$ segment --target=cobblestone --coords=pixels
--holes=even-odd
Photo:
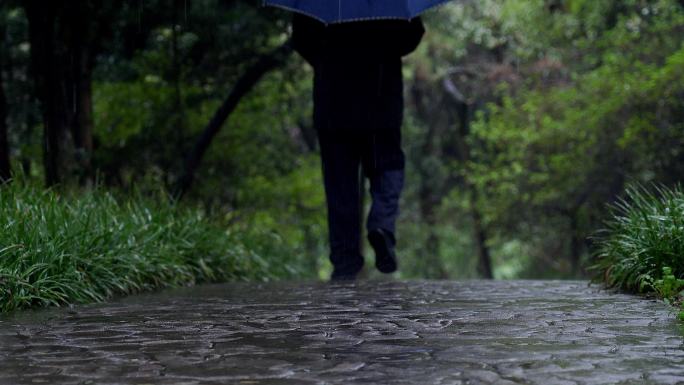
[[[662,303],[631,296],[608,293],[581,281],[370,281],[344,284],[316,283],[227,284],[175,290],[121,299],[111,303],[19,313],[0,318],[0,384],[180,384],[440,384],[684,384],[684,334],[669,308]]]

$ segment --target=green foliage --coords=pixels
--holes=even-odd
[[[611,206],[613,214],[612,218],[606,222],[606,228],[596,236],[597,249],[594,263],[591,268],[596,278],[605,282],[607,286],[614,287],[633,292],[655,292],[663,298],[672,299],[678,294],[684,281],[680,279],[684,274],[684,194],[679,186],[673,189],[658,187],[653,194],[642,187],[633,187],[627,190],[626,197]]]
[[[267,280],[301,274],[301,263],[281,240],[269,233],[257,230],[240,230],[221,224],[221,220],[208,218],[200,210],[174,205],[161,193],[155,200],[138,195],[118,198],[98,188],[91,191],[70,196],[59,195],[52,191],[43,191],[16,180],[12,185],[0,189],[0,307],[2,311],[42,306],[101,301],[111,297],[170,287],[243,279]]]
[[[604,282],[607,286],[640,293],[654,293],[667,303],[679,308],[678,318],[684,322],[684,261],[681,256],[684,251],[684,193],[679,186],[673,189],[656,188],[654,193],[642,187],[634,187],[627,190],[627,197],[612,206],[613,216],[607,223],[607,227],[597,235],[597,250],[594,263],[591,269],[595,274],[595,280]]]
[[[673,273],[671,268],[666,266],[662,270],[662,278],[654,281],[653,286],[658,295],[668,301],[675,299],[680,293],[684,287],[684,279],[677,279]]]
[[[586,251],[585,240],[605,216],[604,204],[620,193],[626,180],[672,184],[682,172],[681,156],[684,140],[682,121],[684,87],[681,34],[684,17],[682,6],[674,0],[614,2],[572,1],[551,12],[544,1],[510,1],[479,13],[491,28],[488,36],[500,36],[501,45],[492,50],[491,37],[470,49],[473,60],[466,54],[458,61],[461,66],[486,73],[478,77],[452,77],[455,84],[477,103],[486,103],[486,107],[480,108],[466,138],[471,147],[471,159],[457,172],[468,175],[479,191],[479,206],[493,239],[520,241],[532,254],[530,272],[541,263],[547,270],[568,271],[558,259],[577,261]],[[501,76],[502,72],[507,75],[493,84],[487,77]],[[467,15],[467,4],[458,13]],[[488,53],[494,58],[481,59]],[[493,250],[501,244],[491,243]]]
[[[424,14],[427,32],[417,52],[405,58],[406,104],[403,145],[407,154],[407,179],[398,231],[401,278],[477,278],[477,254],[483,245],[491,253],[496,278],[582,276],[580,263],[590,253],[587,239],[608,215],[605,205],[622,193],[626,181],[674,185],[684,173],[684,9],[678,0],[484,0],[451,2]],[[257,57],[288,39],[290,13],[258,5],[257,0],[182,2],[143,1],[139,2],[102,2],[89,17],[92,67],[93,137],[92,167],[106,188],[152,192],[175,183],[187,153],[231,88]],[[312,121],[312,70],[294,55],[287,65],[268,74],[241,102],[213,141],[197,173],[195,184],[185,200],[232,231],[237,243],[260,256],[279,255],[306,275],[326,277],[328,272],[324,194]],[[9,140],[14,167],[38,179],[42,171],[42,126],[31,73],[28,23],[20,2],[0,5],[0,20],[7,30],[0,46],[4,83],[9,105]],[[448,81],[463,97],[468,108],[468,123],[461,122],[454,98],[445,87]],[[481,215],[481,233],[476,235],[474,213]],[[80,198],[55,197],[76,205]],[[662,278],[658,266],[652,282]],[[64,155],[74,150],[67,142]],[[72,140],[65,130],[64,143]]]

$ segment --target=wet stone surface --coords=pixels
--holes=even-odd
[[[606,293],[583,282],[534,281],[394,282],[387,281],[350,284],[311,283],[235,284],[176,290],[124,299],[106,304],[20,313],[0,318],[0,384],[431,384],[684,384],[683,332],[665,304],[630,296]]]

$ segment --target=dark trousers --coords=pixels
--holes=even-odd
[[[337,271],[346,274],[354,274],[362,268],[364,261],[360,251],[361,239],[361,198],[360,183],[361,169],[370,182],[372,203],[371,210],[367,219],[367,230],[381,228],[393,234],[395,233],[395,224],[399,211],[399,200],[404,181],[404,155],[401,149],[401,140],[400,127],[368,132],[357,132],[353,130],[318,130],[325,190],[327,201],[330,250],[330,259]]]

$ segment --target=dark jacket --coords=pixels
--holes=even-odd
[[[417,18],[411,21],[399,20],[375,20],[326,25],[314,19],[296,14],[293,20],[293,43],[295,48],[313,67],[315,72],[314,87],[314,124],[318,130],[380,130],[400,127],[403,115],[403,90],[401,57],[410,53],[418,46],[424,32],[421,20]]]

